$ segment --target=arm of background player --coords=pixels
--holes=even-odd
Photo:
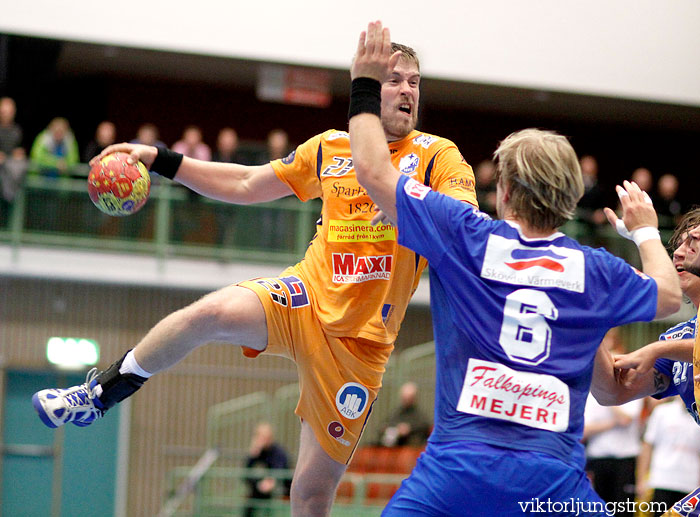
[[[630,401],[659,393],[666,390],[670,382],[669,378],[652,367],[644,371],[639,372],[633,369],[617,369],[611,352],[603,347],[599,347],[595,358],[593,375],[591,387],[591,392],[600,404],[606,406],[619,405]]]
[[[372,199],[392,222],[396,222],[395,190],[400,174],[392,165],[385,135],[379,117],[369,113],[361,113],[352,117],[349,122],[350,141],[354,167],[359,183],[365,188]],[[400,53],[392,55],[389,30],[383,29],[380,22],[369,24],[366,34],[362,31],[351,69],[351,78],[368,77],[382,82],[395,65]]]
[[[693,363],[693,355],[694,339],[690,338],[688,339],[674,340],[660,340],[649,344],[630,353],[615,356],[614,361],[615,368],[622,369],[634,369],[638,371],[644,372],[652,369],[656,360],[660,358],[664,358],[689,363]]]
[[[202,161],[184,156],[174,180],[204,196],[221,201],[238,204],[249,204],[270,201],[293,194],[292,190],[278,178],[270,164],[254,166]],[[90,162],[91,166],[105,156],[114,152],[123,152],[128,153],[136,160],[141,160],[149,170],[157,154],[157,147],[135,144],[123,143],[109,146]]]
[[[667,252],[660,239],[650,239],[643,242],[638,246],[643,272],[656,281],[657,287],[657,307],[655,319],[662,318],[673,314],[679,310],[682,297],[678,275]],[[658,219],[653,207],[645,198],[644,192],[633,182],[624,181],[623,187],[617,186],[616,188],[623,211],[623,220],[627,229],[631,232],[639,228],[646,227],[658,228]],[[605,208],[605,213],[611,225],[616,228],[617,218],[615,213],[609,208]]]

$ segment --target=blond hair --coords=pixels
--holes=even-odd
[[[391,50],[393,54],[399,50],[402,54],[401,58],[409,61],[415,63],[416,67],[420,72],[420,65],[419,60],[416,53],[414,49],[408,46],[393,42],[391,44]]]
[[[574,217],[576,206],[584,191],[581,169],[577,156],[567,138],[554,132],[536,129],[526,129],[511,134],[501,142],[494,155],[497,166],[496,176],[503,186],[510,185],[510,198],[507,205],[513,215],[535,229],[542,230],[557,228]]]

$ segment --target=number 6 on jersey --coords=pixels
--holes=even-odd
[[[546,319],[556,320],[558,316],[558,311],[547,294],[541,291],[529,289],[521,289],[513,292],[507,296],[504,308],[504,316],[499,339],[499,343],[511,360],[521,363],[532,365],[538,365],[549,356],[551,340],[551,329]]]

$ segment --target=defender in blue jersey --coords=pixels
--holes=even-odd
[[[700,426],[700,419],[694,393],[693,378],[693,346],[697,333],[697,315],[687,321],[679,323],[661,334],[658,341],[647,345],[631,353],[614,357],[601,349],[597,355],[592,391],[600,403],[616,405],[649,395],[659,399],[679,395],[685,404],[688,411]],[[697,310],[700,305],[700,278],[689,271],[700,262],[700,208],[696,208],[684,215],[675,230],[670,242],[673,252],[673,263],[678,273],[682,292]],[[664,516],[675,516],[698,515],[700,508],[700,488],[697,488]]]
[[[677,395],[681,397],[693,418],[700,424],[700,419],[694,399],[692,358],[697,316],[670,328],[660,335],[659,340],[630,353],[613,357],[602,348],[598,353],[591,392],[601,404],[618,405],[634,399],[652,396],[659,399]],[[673,264],[677,271],[682,293],[697,309],[700,304],[700,278],[686,271],[685,263],[697,260],[700,249],[700,208],[696,208],[684,215],[675,230],[670,242],[673,252]]]
[[[503,221],[494,221],[482,213],[442,195],[398,172],[391,164],[389,150],[382,141],[379,114],[379,81],[388,77],[393,61],[388,30],[376,21],[361,35],[351,72],[353,81],[349,113],[353,160],[358,179],[387,218],[397,224],[399,242],[428,259],[437,360],[435,426],[425,453],[384,511],[385,516],[452,515],[522,516],[525,512],[564,515],[604,515],[605,508],[584,474],[582,445],[583,411],[591,380],[597,347],[609,328],[629,322],[668,315],[678,310],[681,295],[676,274],[658,236],[655,212],[636,183],[618,187],[625,225],[638,245],[645,275],[607,252],[584,247],[556,230],[572,215],[583,188],[577,157],[566,138],[550,132],[529,129],[509,136],[497,149],[497,212]],[[614,224],[618,218],[608,209],[607,216]]]

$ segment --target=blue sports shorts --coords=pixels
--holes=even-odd
[[[547,454],[509,449],[471,441],[454,442],[429,443],[409,478],[404,481],[383,512],[382,517],[437,516],[497,516],[550,515],[579,517],[608,516],[604,502],[594,491],[583,469],[566,463]]]

